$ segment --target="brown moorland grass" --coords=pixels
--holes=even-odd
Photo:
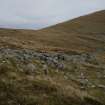
[[[79,52],[94,51],[97,49],[103,49],[105,45],[105,10],[98,12],[77,18],[70,21],[68,21],[64,23],[58,24],[54,26],[40,30],[36,31],[32,30],[25,30],[7,29],[0,29],[0,45],[9,46],[20,47],[34,49],[49,51],[61,51],[74,51]]]

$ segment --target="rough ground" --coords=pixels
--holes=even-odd
[[[105,62],[97,59],[97,54],[93,53],[79,54],[74,55],[70,54],[58,53],[44,53],[31,50],[23,49],[17,49],[1,48],[0,51],[0,104],[3,105],[43,105],[66,105],[73,105],[77,104],[79,105],[83,104],[96,105],[102,105],[101,102],[105,102],[104,98],[105,96],[105,81],[104,83],[105,77]]]
[[[105,46],[104,48],[105,42],[105,11],[101,11],[87,16],[78,18],[68,22],[45,29],[37,31],[25,30],[20,30],[0,29],[0,105],[104,105],[105,103]]]

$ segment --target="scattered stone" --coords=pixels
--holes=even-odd
[[[105,89],[105,85],[100,85],[102,84],[98,85],[99,88]]]
[[[86,88],[87,87],[81,86],[80,89],[85,90]]]
[[[28,64],[27,64],[25,69],[26,73],[34,73],[36,69],[36,66],[34,64],[30,63]]]
[[[48,73],[48,67],[45,63],[43,66],[43,70],[46,76]]]
[[[80,70],[84,70],[81,65],[87,63],[87,62],[90,63],[94,61],[96,61],[97,63],[96,54],[92,53],[86,53],[70,55],[71,54],[57,53],[52,53],[38,52],[33,50],[23,49],[19,50],[19,49],[0,48],[0,55],[1,63],[6,63],[10,58],[14,58],[14,59],[17,64],[19,68],[19,69],[28,71],[33,72],[38,68],[35,67],[37,66],[32,63],[29,63],[35,61],[35,60],[39,60],[41,62],[43,61],[44,62],[43,67],[44,72],[45,70],[45,74],[49,73],[48,72],[48,67],[50,67],[54,69],[55,70],[65,70],[63,69],[68,68],[68,70],[76,71],[73,73],[77,73],[78,74]],[[86,80],[86,78],[84,74],[85,73],[82,73],[79,75],[82,80],[85,80],[85,82],[88,82],[88,80]],[[101,78],[104,78],[105,77],[104,74],[100,73],[100,70],[98,69],[99,71],[99,72],[97,76],[97,77]],[[97,65],[97,67],[99,67],[104,68],[101,70],[104,70],[105,67],[103,66],[105,65],[103,62],[102,66],[100,62],[100,65]],[[72,63],[75,67],[75,68],[72,67]],[[66,62],[68,63],[66,66]],[[70,63],[70,67],[69,65]]]
[[[68,78],[65,74],[64,79],[68,80]]]
[[[2,63],[6,63],[7,62],[3,60]]]
[[[61,63],[57,65],[57,68],[61,70],[64,70],[64,64]]]
[[[91,85],[91,88],[96,88],[96,86],[95,85]]]
[[[85,75],[83,74],[85,73],[81,73],[80,76],[81,79],[86,79]]]

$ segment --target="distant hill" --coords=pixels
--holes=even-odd
[[[64,23],[58,24],[55,26],[48,28],[48,30],[51,29],[56,29],[61,31],[70,32],[86,33],[90,33],[88,32],[93,33],[99,33],[99,32],[103,33],[101,32],[105,33],[105,10],[101,11],[94,13],[84,16],[82,16],[78,18],[76,18],[70,21],[68,21]]]
[[[0,45],[3,46],[1,45],[16,47],[23,47],[33,49],[38,49],[48,51],[63,51],[67,52],[72,51],[78,52],[91,51],[99,49],[99,50],[104,48],[105,44],[105,10],[98,12],[77,18],[70,21],[52,26],[48,28],[36,31],[30,30],[20,30],[4,29],[0,29]]]

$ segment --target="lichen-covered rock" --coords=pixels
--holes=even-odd
[[[36,66],[34,64],[30,63],[24,66],[26,67],[24,69],[26,73],[34,73],[36,70]]]

